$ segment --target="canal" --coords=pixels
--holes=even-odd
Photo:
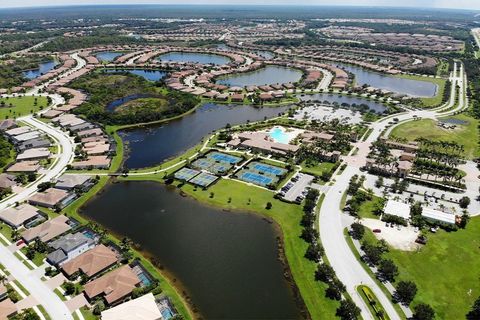
[[[301,316],[290,285],[284,278],[284,267],[278,259],[277,233],[273,225],[253,214],[226,212],[202,205],[198,202],[181,196],[178,192],[158,183],[150,182],[124,182],[111,185],[100,195],[83,208],[81,213],[119,235],[128,237],[161,262],[165,269],[182,284],[191,298],[193,303],[205,319],[297,319]]]

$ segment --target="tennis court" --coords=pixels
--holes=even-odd
[[[196,160],[192,163],[192,167],[199,170],[203,170],[208,171],[214,174],[225,174],[232,169],[233,165],[243,160],[242,158],[218,152],[212,152],[207,154],[203,157]]]
[[[200,171],[184,167],[176,172],[175,171],[174,177],[177,179],[181,180],[188,181],[200,173]]]
[[[189,181],[190,183],[198,185],[203,187],[207,187],[217,180],[218,178],[217,176],[207,173],[201,172],[203,173],[201,173],[193,178]]]
[[[264,187],[272,185],[276,185],[279,181],[288,171],[285,169],[274,166],[259,162],[251,162],[236,174],[236,175],[240,180],[258,185]]]
[[[256,162],[258,163],[252,163],[252,167],[256,170],[260,172],[262,172],[266,174],[280,175],[284,174],[287,170],[278,167]]]

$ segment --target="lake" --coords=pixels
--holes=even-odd
[[[434,97],[437,92],[437,85],[431,82],[403,78],[386,75],[368,70],[363,68],[351,65],[338,63],[333,63],[336,65],[355,75],[355,81],[356,85],[361,86],[365,84],[380,89],[382,89],[397,93],[418,97]]]
[[[273,65],[267,65],[266,67],[250,72],[227,75],[216,79],[216,83],[229,86],[237,86],[242,87],[252,85],[260,86],[261,85],[267,85],[280,83],[296,82],[300,80],[303,73],[297,69]]]
[[[100,52],[94,55],[100,62],[110,62],[114,60],[118,57],[123,55],[125,53],[110,51],[106,51],[104,52]]]
[[[220,55],[214,54],[201,53],[179,52],[171,52],[158,56],[157,60],[169,62],[192,63],[205,64],[222,65],[227,64],[231,61],[228,57]]]
[[[105,69],[104,72],[111,73],[115,73],[128,72],[128,73],[140,76],[150,81],[157,81],[163,79],[168,73],[164,71],[155,70],[141,69]]]
[[[133,129],[119,132],[123,141],[128,144],[129,153],[125,162],[125,166],[129,168],[139,168],[148,167],[159,164],[170,158],[178,155],[199,143],[202,138],[212,133],[212,131],[225,127],[228,124],[234,125],[246,123],[248,121],[257,121],[278,116],[278,114],[287,111],[290,106],[272,107],[257,107],[242,105],[226,105],[211,103],[207,103],[198,108],[195,112],[177,120],[171,121],[160,126],[151,126]]]
[[[59,64],[55,61],[53,60],[45,62],[41,63],[40,63],[38,68],[36,69],[28,70],[23,72],[23,75],[27,78],[31,80],[37,78],[42,75],[54,69],[57,64]]]
[[[134,94],[128,96],[117,99],[107,104],[106,109],[107,111],[111,112],[115,111],[116,108],[122,105],[127,102],[138,99],[144,98],[148,98],[154,96],[151,94]]]
[[[278,259],[277,234],[273,226],[257,216],[244,213],[223,212],[219,209],[203,206],[199,202],[181,196],[178,192],[158,183],[150,182],[123,182],[112,185],[82,209],[82,214],[98,222],[118,235],[127,236],[160,261],[164,268],[177,279],[186,289],[194,304],[205,319],[299,319],[300,315],[293,293],[283,274],[284,270],[282,263]]]

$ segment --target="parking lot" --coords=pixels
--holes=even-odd
[[[306,194],[306,189],[310,184],[314,180],[314,176],[302,173],[298,173],[281,189],[280,194],[285,200],[293,202],[301,202],[304,198]]]

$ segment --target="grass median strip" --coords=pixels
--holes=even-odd
[[[371,313],[374,317],[375,319],[382,320],[390,320],[387,313],[385,311],[380,302],[373,292],[372,292],[370,288],[364,285],[359,285],[356,289],[367,305]]]

